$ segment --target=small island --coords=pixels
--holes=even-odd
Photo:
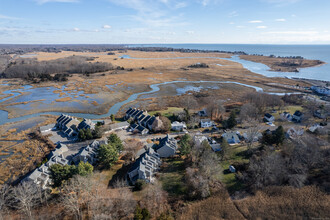
[[[287,72],[299,72],[299,69],[302,68],[313,67],[325,64],[325,62],[318,60],[312,60],[306,59],[300,56],[282,57],[277,57],[273,55],[268,56],[258,55],[240,55],[240,58],[243,59],[250,61],[262,63],[270,67],[270,71]]]

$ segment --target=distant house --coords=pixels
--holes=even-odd
[[[218,143],[213,139],[211,137],[207,137],[202,135],[195,135],[193,139],[195,144],[198,146],[202,146],[200,145],[205,141],[209,142],[208,143],[211,147],[214,152],[216,152],[221,151],[221,147],[219,143]]]
[[[326,114],[328,113],[320,109],[319,109],[317,110],[313,113],[314,117],[316,117],[320,119],[324,119],[327,118],[328,115]]]
[[[206,109],[204,109],[200,111],[199,110],[198,115],[201,117],[207,117],[208,115]]]
[[[322,129],[323,127],[319,124],[314,124],[313,126],[309,127],[309,129],[308,130],[313,133],[315,133],[318,129]]]
[[[55,124],[48,124],[50,125],[42,126],[40,128],[40,132],[43,134],[51,131],[55,128]]]
[[[52,156],[46,163],[41,165],[40,167],[36,169],[30,174],[25,178],[21,181],[25,181],[32,182],[39,186],[43,189],[49,188],[52,183],[50,176],[51,174],[50,167],[55,164],[66,165],[68,165],[69,161],[66,159],[65,159],[63,155],[55,155],[57,156]]]
[[[232,165],[231,166],[230,164],[229,169],[231,173],[235,173],[236,172],[236,168]]]
[[[200,135],[195,135],[193,139],[195,144],[198,146],[200,146],[204,141],[208,141],[208,138],[206,136]]]
[[[180,122],[176,121],[171,124],[171,129],[175,131],[184,131],[182,130],[187,129],[186,124],[184,122]]]
[[[240,143],[240,141],[239,137],[236,132],[227,132],[222,135],[222,136],[228,143],[229,144],[236,144]]]
[[[83,119],[83,120],[78,126],[78,130],[83,129],[87,129],[94,130],[95,128],[95,124],[92,120],[88,119]]]
[[[62,114],[57,118],[55,127],[60,130],[65,134],[70,137],[75,136],[77,135],[80,129],[89,129],[94,130],[95,128],[95,123],[88,119],[85,119],[81,122],[75,118],[74,117]]]
[[[267,122],[273,122],[275,120],[274,116],[268,113],[267,112],[264,116],[264,121]]]
[[[317,86],[313,86],[312,85],[311,90],[318,94],[323,95],[330,96],[330,89],[326,87]]]
[[[201,119],[200,124],[201,124],[201,128],[205,128],[212,127],[214,124],[214,122],[209,119]]]
[[[301,111],[297,110],[293,115],[292,117],[292,121],[300,123],[302,121],[303,113]]]
[[[159,155],[159,156],[164,158],[173,156],[174,154],[175,156],[178,147],[177,142],[174,138],[170,138],[169,135],[166,135],[166,137],[158,139],[159,143],[156,147],[155,145],[154,147],[156,151]]]
[[[149,132],[150,131],[146,128],[140,125],[136,124],[132,124],[130,127],[132,132],[135,133],[140,133],[142,135],[148,134]]]
[[[280,115],[283,120],[293,121],[292,120],[292,115],[288,112],[284,112]]]
[[[115,123],[110,125],[109,127],[109,131],[107,133],[109,132],[121,130],[127,129],[130,125],[126,120],[125,122]]]
[[[64,115],[62,114],[57,120],[56,127],[61,130],[68,136],[70,137],[72,136],[76,136],[78,133],[78,126],[80,123],[80,121],[75,118],[71,117],[72,116]]]
[[[221,145],[215,141],[215,140],[210,137],[208,139],[209,144],[214,152],[222,151],[221,150]]]
[[[86,163],[87,162],[93,165],[95,165],[97,161],[97,151],[99,147],[103,144],[107,144],[107,141],[98,141],[94,140],[92,143],[83,148],[73,157],[72,161],[76,164],[80,163],[78,162],[82,162]]]
[[[147,182],[153,182],[155,173],[157,172],[161,164],[161,162],[159,154],[155,152],[152,148],[150,148],[138,158],[132,166],[127,175],[129,180],[133,184],[135,184],[138,179],[141,179],[146,181]]]
[[[55,156],[59,156],[64,154],[64,153],[68,151],[68,147],[65,144],[59,143],[53,151],[51,152],[50,153],[47,157],[47,159],[49,159]]]
[[[141,126],[147,127],[147,125],[148,121],[153,117],[149,115],[148,115],[144,117],[143,118],[139,123]]]
[[[244,140],[249,141],[251,141],[247,139],[251,138],[252,140],[252,142],[258,142],[262,137],[262,133],[258,132],[257,132],[253,138],[252,137],[248,137],[248,133],[244,132],[246,133],[243,133],[242,138],[243,136]]]
[[[302,129],[298,129],[291,127],[293,128],[288,129],[288,131],[286,133],[286,137],[289,138],[294,139],[292,138],[297,138],[298,136],[302,136],[304,133],[304,129],[300,128]]]
[[[146,114],[148,113],[146,111],[134,108],[130,108],[126,111],[125,118],[126,120],[130,119],[135,120],[137,120],[141,115]]]

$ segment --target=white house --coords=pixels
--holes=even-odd
[[[292,120],[292,115],[291,114],[287,112],[284,112],[280,115],[283,120],[293,121]]]
[[[200,146],[203,142],[204,141],[208,141],[208,138],[206,136],[200,135],[195,135],[193,139],[195,144],[198,146]]]
[[[286,135],[287,137],[292,139],[293,138],[297,138],[295,137],[302,136],[304,133],[304,129],[302,128],[298,129],[291,127],[286,133]]]
[[[201,122],[201,128],[205,128],[212,127],[214,124],[214,122],[209,119],[201,119],[200,124]]]
[[[186,124],[184,122],[180,122],[176,121],[171,124],[171,129],[175,131],[181,131],[185,129],[187,129]]]
[[[267,112],[264,116],[264,121],[267,122],[273,122],[275,120],[274,116],[268,113]]]
[[[308,130],[313,133],[317,131],[319,129],[324,128],[319,124],[314,124],[313,126],[309,127],[309,129]]]

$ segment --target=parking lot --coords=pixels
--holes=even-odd
[[[67,144],[74,143],[76,138],[69,138],[64,134],[63,133],[63,132],[57,130],[54,130],[50,131],[46,132],[45,131],[44,136],[49,136],[48,138],[55,144],[56,144],[60,142],[64,144]]]

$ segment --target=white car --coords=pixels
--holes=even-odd
[[[267,122],[266,124],[273,127],[274,126],[276,125],[271,122]]]

